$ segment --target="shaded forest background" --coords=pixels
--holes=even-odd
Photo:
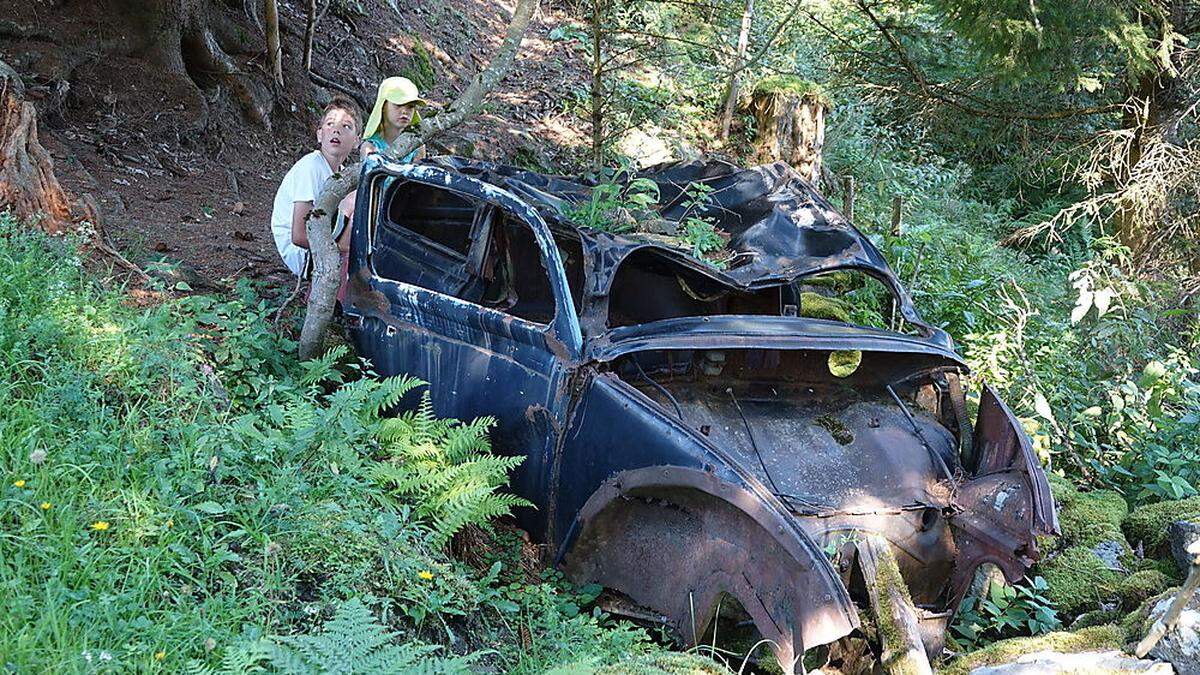
[[[295,363],[290,323],[272,331],[273,310],[292,287],[266,230],[270,201],[284,170],[308,148],[314,116],[333,93],[347,93],[368,104],[378,80],[405,74],[444,104],[496,53],[513,8],[501,2],[362,0],[251,2],[224,0],[3,1],[0,56],[36,112],[37,130],[65,193],[81,201],[61,205],[63,219],[100,225],[109,246],[147,273],[126,289],[68,245],[25,240],[26,223],[4,218],[3,343],[11,408],[1,437],[6,499],[29,509],[5,514],[0,583],[12,601],[0,621],[0,662],[31,669],[101,669],[101,652],[124,667],[227,667],[288,657],[263,646],[264,633],[295,637],[338,615],[357,632],[397,631],[411,651],[391,657],[453,669],[485,662],[509,672],[537,672],[565,663],[603,664],[638,658],[645,668],[671,665],[650,635],[594,610],[595,594],[538,569],[518,533],[473,531],[487,555],[465,559],[430,537],[426,499],[355,478],[354,441],[368,442],[384,393],[354,379],[353,360],[340,352],[314,366]],[[912,292],[923,315],[955,336],[977,379],[995,384],[1017,411],[1055,479],[1066,531],[1021,593],[969,605],[954,630],[963,652],[1002,639],[1072,627],[1120,644],[1139,604],[1179,581],[1160,532],[1169,518],[1200,514],[1200,332],[1196,296],[1200,289],[1198,8],[1181,1],[980,2],[976,1],[585,0],[542,4],[513,67],[471,120],[431,142],[434,150],[568,173],[716,153],[748,165],[763,158],[765,102],[782,97],[821,112],[825,126],[815,178],[836,202],[853,197],[854,222],[878,244]],[[354,418],[363,436],[313,438],[314,424],[350,427]],[[1116,565],[1093,552],[1104,541],[1120,549]],[[280,50],[273,54],[268,7],[276,9]],[[0,128],[5,151],[15,143],[9,114]],[[374,615],[345,603],[366,596]]]

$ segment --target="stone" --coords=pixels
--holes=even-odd
[[[970,671],[971,675],[1027,675],[1091,673],[1146,673],[1154,675],[1171,675],[1175,672],[1171,665],[1158,661],[1138,659],[1115,650],[1098,652],[1064,653],[1052,651],[1042,651],[1021,656],[1013,662],[997,665],[980,667]]]
[[[1181,613],[1175,626],[1149,651],[1149,656],[1171,663],[1179,675],[1200,675],[1200,596],[1193,596]],[[1173,600],[1175,595],[1167,595],[1156,602],[1144,625],[1146,630],[1162,617]]]
[[[1186,574],[1190,566],[1192,558],[1186,551],[1187,547],[1194,542],[1200,540],[1200,522],[1182,520],[1174,522],[1168,527],[1167,536],[1169,543],[1171,554],[1179,569]]]
[[[1124,541],[1114,539],[1112,540],[1102,541],[1091,547],[1091,552],[1102,561],[1108,569],[1124,573],[1127,571],[1121,560],[1127,551],[1127,546]]]

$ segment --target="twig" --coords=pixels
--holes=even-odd
[[[310,69],[308,73],[309,78],[317,85],[340,92],[354,99],[362,109],[369,111],[370,107],[360,93],[346,86],[329,79]]]
[[[278,309],[273,318],[273,326],[277,328],[283,314],[288,306],[298,298],[304,282],[304,278],[298,275],[296,286],[292,292]]]

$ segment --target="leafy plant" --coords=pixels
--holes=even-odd
[[[271,665],[287,673],[303,674],[343,673],[347,675],[362,674],[411,672],[419,669],[423,673],[459,673],[467,671],[477,659],[477,655],[462,657],[434,657],[441,648],[416,642],[397,644],[398,635],[377,622],[369,609],[359,599],[355,598],[341,604],[332,618],[317,631],[307,634],[274,637],[269,640],[269,657]]]
[[[1013,586],[1001,583],[989,583],[985,596],[967,596],[961,603],[952,628],[959,637],[974,648],[1000,639],[1022,635],[1038,635],[1059,629],[1061,624],[1056,611],[1045,595],[1049,587],[1044,579],[1040,576]]]
[[[588,200],[567,210],[567,216],[578,226],[618,234],[632,231],[636,228],[639,218],[646,218],[660,199],[660,192],[657,184],[645,178],[622,179],[630,174],[630,168],[626,166],[616,170],[606,170],[602,178],[593,188]]]
[[[434,417],[427,392],[417,410],[381,422],[377,434],[385,459],[371,466],[367,475],[389,487],[395,494],[414,500],[416,514],[431,521],[434,544],[443,544],[469,523],[477,523],[485,527],[492,518],[509,514],[514,507],[532,505],[524,499],[497,491],[507,483],[508,473],[523,461],[523,457],[491,456],[487,432],[496,422],[489,416],[468,423]]]
[[[693,182],[686,187],[683,194],[682,204],[684,210],[679,222],[677,233],[681,244],[689,248],[693,256],[721,269],[725,266],[725,262],[715,257],[724,248],[729,236],[716,227],[715,220],[710,216],[702,214],[708,206],[713,187],[701,182]]]

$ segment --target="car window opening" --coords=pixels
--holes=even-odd
[[[733,288],[710,276],[682,265],[652,249],[643,249],[630,254],[621,264],[612,283],[608,310],[607,325],[609,329],[666,319],[697,316],[738,315],[797,316],[836,321],[849,324],[918,334],[898,316],[891,291],[876,278],[858,270],[840,270],[803,277],[794,282],[750,291]]]
[[[383,278],[421,287],[544,325],[552,323],[556,307],[553,292],[534,233],[519,219],[488,203],[447,190],[411,181],[397,181],[386,188],[378,226],[374,230],[371,261],[375,274]],[[582,276],[582,256],[578,242],[559,242],[560,254]],[[572,288],[583,288],[581,279]]]

